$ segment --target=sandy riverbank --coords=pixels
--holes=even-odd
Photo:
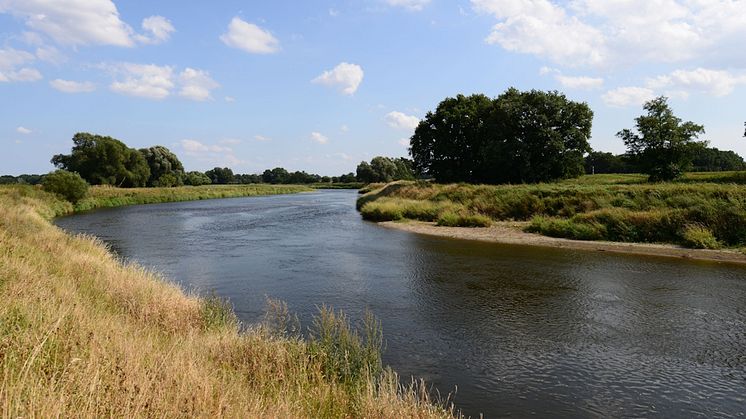
[[[673,245],[659,244],[610,242],[602,241],[583,241],[549,237],[521,231],[525,223],[507,222],[495,223],[492,227],[482,228],[444,227],[437,226],[433,223],[414,221],[405,222],[380,222],[380,226],[426,235],[508,244],[573,249],[591,251],[645,255],[746,264],[746,254],[733,250],[713,250],[689,249]]]

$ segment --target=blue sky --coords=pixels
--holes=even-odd
[[[478,93],[495,96],[512,86],[522,89],[562,90],[570,99],[589,102],[595,113],[592,145],[596,150],[624,152],[623,144],[613,134],[632,125],[645,100],[665,93],[679,117],[705,125],[711,145],[746,155],[746,139],[741,137],[746,116],[746,52],[746,0],[470,0],[222,1],[0,0],[0,173],[43,173],[51,170],[51,155],[70,152],[72,134],[81,131],[110,135],[136,148],[159,144],[167,146],[180,157],[189,171],[229,165],[238,173],[253,173],[277,166],[329,175],[352,172],[357,164],[376,155],[406,156],[406,142],[418,120],[448,95]]]

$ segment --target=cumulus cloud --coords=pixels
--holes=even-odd
[[[701,68],[691,70],[677,70],[669,74],[656,77],[648,80],[647,86],[651,88],[673,92],[685,92],[685,94],[692,92],[702,93],[718,97],[726,96],[732,93],[737,85],[746,84],[746,75],[737,76],[727,71]]]
[[[271,141],[271,138],[261,135],[255,135],[254,138],[257,141],[262,142],[266,142]]]
[[[317,143],[322,144],[327,144],[329,141],[328,137],[324,136],[324,135],[318,132],[312,132],[310,136],[311,140]]]
[[[601,31],[568,14],[564,8],[547,0],[472,0],[472,6],[477,12],[491,14],[499,21],[485,40],[490,44],[497,44],[509,51],[531,54],[546,58],[557,63],[598,65],[605,60],[605,47]]]
[[[573,0],[569,1],[547,0],[470,0],[476,12],[492,14],[498,21],[486,39],[487,43],[497,44],[510,51],[532,54],[565,66],[592,65],[604,66],[633,63],[642,61],[665,62],[679,62],[714,55],[725,61],[739,60],[742,40],[746,34],[746,9],[742,1],[726,0]]]
[[[150,64],[121,63],[112,65],[102,65],[114,76],[115,81],[110,84],[110,90],[121,94],[155,100],[161,100],[171,96],[176,89],[180,97],[196,101],[203,101],[211,99],[211,91],[220,85],[210,77],[209,72],[199,69],[187,68],[177,74],[175,67]]]
[[[35,55],[25,51],[18,50],[11,48],[0,49],[0,82],[23,82],[36,81],[42,78],[41,73],[34,68],[25,66],[36,59]]]
[[[116,6],[112,0],[0,0],[0,13],[9,13],[23,20],[25,24],[32,32],[28,32],[27,38],[36,38],[37,44],[42,42],[39,33],[45,35],[57,43],[70,46],[85,45],[109,45],[127,47],[135,46],[137,42],[155,44],[167,41],[174,29],[168,20],[160,16],[152,16],[143,20],[142,25],[145,34],[137,34],[127,22],[122,21]]]
[[[226,147],[221,145],[207,144],[194,139],[182,139],[179,143],[185,155],[196,158],[197,160],[223,166],[234,166],[245,162],[238,158],[230,147]]]
[[[405,114],[397,111],[394,111],[389,113],[384,117],[389,126],[394,128],[408,130],[413,131],[418,125],[420,121],[418,117],[410,115]]]
[[[220,36],[222,42],[231,47],[243,50],[250,53],[261,54],[269,54],[274,53],[280,50],[280,42],[268,31],[254,24],[246,22],[238,17],[234,17],[229,24],[227,32]]]
[[[179,76],[181,87],[179,95],[186,98],[197,101],[203,101],[211,99],[211,91],[220,85],[212,79],[207,71],[186,68]]]
[[[72,81],[70,80],[56,79],[49,82],[54,89],[66,93],[82,93],[93,92],[96,88],[95,84],[87,81],[83,82]]]
[[[598,78],[583,76],[572,76],[556,75],[555,78],[562,86],[571,89],[586,90],[597,89],[603,87],[604,82],[604,78]]]
[[[421,11],[424,7],[430,3],[430,0],[384,0],[389,5],[395,7],[401,7],[413,11]]]
[[[22,126],[20,126],[16,128],[16,132],[17,132],[24,135],[28,135],[32,133],[33,131],[30,129],[26,128]]]
[[[643,87],[620,87],[606,92],[602,97],[603,100],[607,105],[615,107],[625,107],[635,105],[641,105],[655,97],[655,92],[651,89]]]
[[[356,92],[364,77],[364,71],[359,65],[342,62],[333,69],[325,71],[319,76],[311,81],[314,83],[339,88],[342,93],[348,95],[352,95]]]
[[[145,34],[137,35],[136,39],[140,42],[147,44],[159,44],[168,41],[171,35],[175,30],[175,29],[169,20],[161,16],[152,16],[144,19],[142,22],[142,28]]]
[[[114,92],[126,95],[140,97],[157,100],[163,99],[169,96],[175,84],[173,80],[174,69],[170,66],[160,66],[152,64],[145,64],[123,63],[115,67],[115,71],[121,79],[112,83],[109,88]]]

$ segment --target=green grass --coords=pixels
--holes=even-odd
[[[743,247],[746,243],[746,188],[739,183],[745,177],[739,172],[719,173],[690,173],[677,182],[651,184],[641,175],[597,175],[548,184],[518,185],[480,185],[458,184],[442,185],[425,182],[397,182],[382,186],[359,197],[357,205],[364,219],[375,221],[406,220],[437,221],[439,225],[472,227],[488,225],[495,221],[531,221],[526,230],[550,236],[586,240],[605,240],[627,242],[670,243],[694,247]],[[429,211],[413,211],[412,208],[427,208]],[[706,231],[713,237],[709,240]]]
[[[95,186],[90,188],[87,197],[79,201],[74,208],[75,212],[101,208],[115,207],[131,205],[172,202],[212,199],[295,193],[313,191],[310,187],[298,185],[283,185],[251,184],[249,185],[220,185],[186,186],[170,188],[119,188],[107,186]]]

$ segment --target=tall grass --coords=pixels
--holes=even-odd
[[[358,208],[365,219],[376,221],[407,219],[438,222],[442,225],[475,226],[473,220],[494,221],[530,221],[529,231],[551,236],[587,240],[607,240],[627,242],[649,242],[674,243],[692,246],[720,246],[737,247],[746,245],[746,187],[734,183],[690,182],[689,179],[738,179],[737,174],[709,174],[690,174],[682,182],[656,184],[638,183],[634,180],[637,175],[608,175],[586,176],[574,182],[565,181],[551,184],[490,186],[461,184],[441,185],[423,182],[398,182],[383,186],[360,197],[358,201]],[[706,244],[694,244],[692,226],[697,226],[701,240],[705,231],[709,231],[713,239]],[[406,211],[410,208],[431,208],[430,212]],[[461,219],[450,214],[461,214]]]
[[[0,417],[309,417],[447,417],[451,412],[432,403],[421,384],[401,386],[395,373],[380,368],[379,328],[372,323],[373,338],[361,338],[343,317],[329,310],[320,312],[314,340],[307,341],[291,334],[272,332],[265,326],[240,328],[228,305],[218,299],[188,295],[157,275],[132,264],[122,264],[95,238],[69,235],[49,223],[51,217],[73,211],[70,204],[31,187],[1,187],[0,196]]]

